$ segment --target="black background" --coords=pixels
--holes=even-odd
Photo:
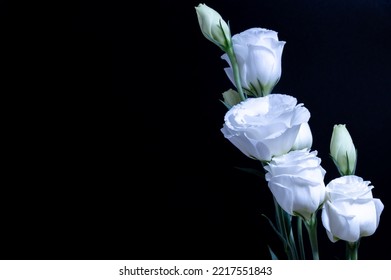
[[[260,168],[259,164],[243,155],[225,139],[220,131],[226,110],[220,101],[221,93],[232,87],[223,70],[226,64],[221,58],[221,50],[203,37],[198,25],[195,8],[200,2],[167,0],[147,3],[147,7],[124,1],[84,1],[45,5],[2,2],[1,13],[3,39],[4,131],[4,179],[1,189],[1,259],[269,259],[268,244],[281,256],[281,246],[262,214],[273,217],[272,197],[263,179],[240,171],[236,167]],[[282,58],[282,76],[274,91],[293,95],[311,111],[310,125],[314,136],[313,150],[317,150],[326,171],[325,183],[339,176],[328,155],[333,124],[345,123],[358,150],[357,174],[374,185],[373,194],[385,204],[379,228],[373,236],[363,238],[359,250],[359,259],[387,259],[390,215],[389,166],[390,150],[391,39],[391,1],[364,1],[212,0],[205,3],[219,12],[230,24],[233,35],[252,27],[264,27],[278,32],[280,40],[286,41]],[[344,257],[344,242],[340,241],[334,244],[329,241],[319,219],[319,246],[321,259],[338,259]]]

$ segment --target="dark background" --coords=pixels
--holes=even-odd
[[[339,176],[328,155],[333,124],[346,124],[358,151],[357,174],[374,185],[373,194],[386,205],[375,235],[362,239],[359,251],[360,259],[388,259],[390,231],[388,227],[390,198],[389,183],[390,134],[391,54],[391,1],[364,1],[212,0],[207,2],[166,0],[148,3],[147,7],[121,1],[84,1],[46,5],[2,2],[1,12],[3,45],[4,139],[4,179],[1,190],[1,259],[270,259],[267,244],[282,256],[281,246],[262,214],[273,217],[272,197],[263,179],[239,170],[235,167],[261,168],[258,163],[246,157],[224,138],[220,130],[226,110],[219,100],[223,92],[232,86],[222,69],[227,65],[220,57],[223,51],[204,38],[199,28],[194,7],[203,2],[216,10],[230,23],[233,35],[252,27],[263,27],[277,31],[280,39],[286,42],[282,58],[282,76],[274,91],[293,95],[311,111],[310,123],[314,139],[313,150],[317,150],[326,171],[326,183]],[[344,242],[329,242],[319,218],[319,246],[321,259],[338,259],[344,257]]]

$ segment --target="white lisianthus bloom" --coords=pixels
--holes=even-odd
[[[248,157],[262,161],[270,161],[273,156],[283,155],[291,150],[297,137],[301,124],[308,122],[311,113],[301,104],[297,104],[297,99],[291,96],[282,94],[273,94],[263,97],[249,98],[234,106],[227,112],[224,118],[225,122],[221,130],[226,138]]]
[[[369,236],[375,232],[379,224],[381,214],[384,208],[384,206],[380,199],[373,198],[372,191],[373,186],[370,185],[370,181],[365,181],[360,177],[353,175],[338,177],[328,183],[326,187],[326,201],[323,208],[321,217],[328,236],[331,241],[335,242],[340,239],[350,242],[354,242],[358,241],[360,237]]]
[[[324,201],[325,197],[325,191],[324,178],[326,171],[320,166],[321,160],[317,155],[317,151],[310,152],[307,148],[290,152],[281,156],[274,157],[270,163],[264,167],[267,172],[265,177],[269,187],[274,197],[283,210],[292,215],[299,215],[306,220],[310,220],[313,213],[317,211]]]
[[[229,46],[230,46],[231,36],[230,30],[228,24],[224,21],[219,13],[213,9],[204,4],[200,4],[196,7],[195,7],[200,28],[204,36],[209,40],[219,46],[222,50],[226,51]]]
[[[347,129],[345,124],[340,124],[338,125],[334,125],[331,139],[330,144],[330,154],[339,171],[343,175],[354,175],[356,166],[357,156],[357,152],[353,143],[353,141]]]
[[[310,127],[308,123],[303,123],[300,127],[300,129],[298,135],[292,148],[292,150],[299,150],[307,148],[307,149],[311,149],[313,141],[312,133]]]
[[[285,42],[283,41],[279,41],[277,33],[275,31],[262,28],[251,28],[232,37],[232,43],[238,64],[242,87],[246,90],[248,94],[256,96],[264,96],[269,94],[280,79],[281,73],[281,61],[283,49]],[[233,71],[230,59],[226,53],[221,57],[227,61],[230,66],[229,68],[225,68],[225,72],[233,84],[235,84]]]

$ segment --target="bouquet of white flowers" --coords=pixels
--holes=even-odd
[[[357,259],[360,238],[374,234],[377,229],[384,206],[380,199],[373,198],[371,183],[356,175],[357,151],[345,124],[334,124],[330,145],[330,155],[341,176],[325,184],[324,177],[326,172],[321,165],[321,160],[317,155],[317,151],[311,150],[313,139],[309,123],[310,111],[293,96],[272,92],[281,77],[281,59],[285,43],[279,40],[277,32],[263,28],[251,28],[233,36],[227,23],[218,12],[204,4],[200,4],[195,8],[201,31],[205,37],[219,47],[225,53],[220,57],[228,63],[225,73],[235,88],[224,91],[222,102],[227,108],[222,129],[223,135],[246,156],[259,162],[274,200],[276,218],[274,222],[265,216],[282,242],[288,259],[305,259],[305,244],[302,232],[302,223],[307,230],[312,253],[312,259],[320,259],[318,247],[317,229],[317,220],[319,215],[331,243],[340,240],[346,241],[346,259]],[[269,248],[272,259],[278,259],[272,248]],[[293,219],[297,221],[297,227],[292,227]]]

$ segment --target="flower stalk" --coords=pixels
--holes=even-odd
[[[304,244],[303,240],[302,227],[303,221],[301,217],[297,217],[297,231],[299,247],[300,259],[304,260],[306,259],[305,254]]]
[[[358,253],[359,241],[355,241],[357,242],[346,242],[346,259],[349,260],[357,260],[358,258]]]
[[[245,93],[244,95],[243,89],[241,83],[239,68],[234,50],[233,48],[232,41],[230,41],[230,45],[229,46],[226,50],[226,52],[230,60],[233,72],[234,79],[236,87],[242,101],[244,101],[246,98]]]
[[[277,202],[275,198],[273,197],[275,209],[276,216],[277,228],[279,233],[282,237],[284,241],[284,250],[289,260],[294,260],[298,258],[298,256],[294,238],[291,225],[291,220],[292,216],[285,212]]]
[[[318,212],[315,212],[309,220],[304,220],[304,223],[306,227],[309,237],[311,248],[312,252],[313,260],[319,260],[318,240],[317,237],[317,220],[316,213]]]

